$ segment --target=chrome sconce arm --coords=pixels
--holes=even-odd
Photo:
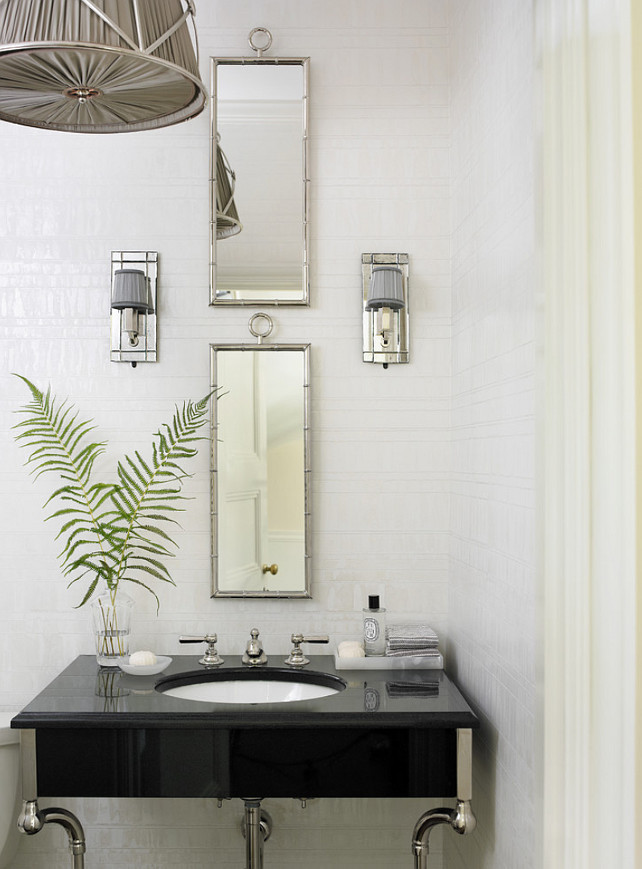
[[[382,363],[385,369],[391,363],[408,363],[409,356],[408,254],[400,253],[387,254],[367,253],[362,255],[363,356],[363,361]]]

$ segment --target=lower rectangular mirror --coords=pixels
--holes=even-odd
[[[309,467],[309,345],[260,344],[247,345],[211,345],[211,387],[217,391],[212,408],[212,597],[251,597],[310,598]]]

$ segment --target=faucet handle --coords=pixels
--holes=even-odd
[[[224,660],[219,655],[216,649],[217,634],[207,634],[201,637],[187,636],[179,636],[179,643],[197,643],[204,642],[208,644],[204,655],[198,662],[205,667],[217,667],[223,664]]]
[[[314,636],[306,636],[299,634],[291,634],[291,640],[293,647],[288,658],[285,660],[285,664],[294,667],[302,667],[310,663],[308,658],[304,656],[300,647],[302,643],[321,643],[326,644],[330,641],[328,635]]]

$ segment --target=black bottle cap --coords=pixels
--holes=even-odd
[[[368,605],[369,609],[374,610],[380,608],[380,599],[379,595],[368,595]]]

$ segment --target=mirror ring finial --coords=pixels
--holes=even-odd
[[[252,49],[257,52],[257,56],[261,57],[263,53],[271,48],[272,42],[272,34],[267,28],[261,27],[255,27],[250,33],[248,39],[249,44]],[[264,44],[258,44],[254,38],[256,34],[260,34],[265,34]]]
[[[273,320],[269,315],[263,312],[257,312],[248,320],[248,328],[252,335],[257,338],[259,344],[263,339],[269,336],[273,329]],[[256,322],[263,320],[265,324],[261,329],[257,327]]]

